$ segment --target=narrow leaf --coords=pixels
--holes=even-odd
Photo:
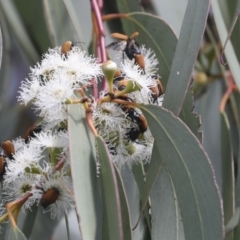
[[[193,102],[193,97],[191,88],[190,86],[187,92],[184,101],[184,103],[180,112],[179,117],[190,129],[199,140],[201,143],[202,141],[202,136],[200,132],[199,133],[200,121],[200,117],[194,112],[193,111],[194,107]]]
[[[224,216],[225,226],[229,222],[232,217],[234,213],[235,205],[235,199],[234,192],[235,194],[234,181],[234,167],[233,156],[230,133],[230,127],[227,115],[224,111],[221,116],[221,122],[222,128],[221,135],[221,142],[222,148],[221,146],[222,156],[222,180],[223,178],[222,187],[222,196],[223,200]],[[226,237],[227,240],[233,239],[233,235],[232,233]]]
[[[140,2],[137,0],[127,1],[129,0],[117,0],[117,2],[118,8],[120,13],[125,13],[138,12],[142,11],[142,7],[140,6]]]
[[[98,180],[96,176],[96,166],[94,152],[95,147],[93,137],[86,123],[85,116],[85,111],[81,106],[77,105],[69,105],[68,108],[69,117],[68,118],[68,127],[69,135],[71,172],[73,181],[74,194],[76,203],[77,212],[80,219],[79,223],[82,236],[83,239],[95,239],[97,232],[97,223],[96,196],[97,191],[96,184]]]
[[[1,29],[1,25],[0,27],[0,70],[1,68],[2,57],[3,49],[3,41]]]
[[[24,235],[20,230],[20,229],[16,227],[17,228],[11,229],[11,230],[9,235],[7,239],[10,240],[27,240],[27,239]]]
[[[73,0],[63,0],[64,3],[68,12],[69,16],[70,20],[71,19],[73,26],[74,29],[77,36],[78,43],[79,42],[84,42],[83,39],[83,37],[81,29],[81,24],[80,17],[77,11],[79,10],[79,3]],[[86,52],[87,48],[85,44],[83,44],[82,47]]]
[[[131,221],[131,226],[134,226],[138,220],[140,213],[140,196],[138,188],[131,169],[126,165],[121,170],[121,175],[124,186],[126,193],[129,206]],[[145,218],[141,218],[141,219],[137,227],[137,228],[132,231],[132,235],[134,240],[138,240],[142,238],[143,240],[147,240],[149,239],[148,234],[148,228],[146,223]]]
[[[205,26],[209,8],[209,0],[189,0],[183,21],[179,39],[175,53],[174,58],[172,65],[167,87],[163,104],[165,108],[170,110],[177,116],[178,116],[182,107],[184,99],[185,98],[190,81],[192,78],[192,72],[199,49]]]
[[[162,239],[173,240],[184,240],[183,222],[181,222],[181,218],[176,195],[172,181],[167,169],[164,165],[160,171],[156,182],[151,193],[151,204],[152,226],[152,240],[159,239],[160,235]]]
[[[112,161],[109,154],[106,146],[103,140],[100,136],[95,137],[99,158],[101,166],[101,170],[100,175],[102,180],[103,212],[103,239],[110,239],[123,240],[122,218],[121,213],[120,198],[119,196],[118,185]]]
[[[45,16],[45,20],[47,25],[49,36],[51,37],[51,41],[53,46],[61,46],[65,41],[70,40],[74,42],[76,42],[77,37],[71,21],[69,17],[68,13],[64,4],[62,1],[54,0],[50,1],[44,0],[43,3]]]
[[[156,16],[150,14],[137,12],[128,14],[128,18],[122,20],[124,24],[124,30],[126,34],[130,36],[134,32],[139,32],[139,35],[136,40],[137,40],[139,44],[144,44],[148,48],[152,49],[156,55],[159,62],[158,68],[159,68],[158,72],[161,77],[162,82],[165,88],[166,87],[167,81],[170,73],[170,69],[176,46],[177,42],[177,38],[171,27],[162,19]],[[130,27],[130,23],[132,23],[134,30]]]
[[[160,107],[152,105],[142,105],[141,108],[148,122],[152,134],[154,138],[160,155],[167,166],[172,179],[183,218],[184,230],[186,240],[201,240],[205,239],[218,240],[223,238],[223,215],[219,192],[211,164],[202,147],[197,139],[180,119],[176,118],[172,113]]]
[[[240,88],[240,75],[239,77],[240,66],[238,61],[233,47],[231,41],[229,41],[224,52],[232,74],[234,78],[235,82],[238,87],[239,90]],[[216,0],[212,0],[211,3],[213,14],[217,28],[222,45],[224,45],[224,43],[226,39],[228,34],[223,18],[219,5],[218,1]]]
[[[0,1],[0,4],[4,12],[5,16],[7,19],[8,23],[12,29],[17,39],[18,43],[22,46],[24,50],[27,54],[29,59],[30,59],[31,63],[36,63],[39,59],[38,53],[37,52],[31,41],[20,17],[14,5],[12,0],[7,0],[9,1]]]
[[[38,210],[38,206],[36,204],[31,207],[31,212],[30,210],[28,211],[27,212],[25,217],[24,222],[22,229],[23,234],[25,235],[27,239],[29,239],[32,233],[34,227],[35,221],[37,214]]]
[[[129,208],[125,191],[122,180],[117,168],[114,166],[116,176],[118,185],[119,194],[121,207],[122,223],[123,232],[124,240],[131,240],[132,238],[132,231],[130,219],[130,215]]]
[[[225,228],[226,234],[226,235],[232,231],[238,226],[240,217],[240,208],[237,208],[234,215],[232,217],[229,221]]]

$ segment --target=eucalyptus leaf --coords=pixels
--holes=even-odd
[[[116,176],[117,180],[119,193],[121,206],[122,221],[122,225],[123,231],[124,240],[131,240],[132,238],[132,232],[130,219],[130,215],[129,208],[127,200],[125,191],[121,177],[121,176],[117,168],[114,166]]]
[[[21,232],[19,228],[15,227],[14,229],[11,229],[9,236],[8,235],[7,240],[27,240],[27,239],[23,233]]]
[[[103,214],[103,229],[102,231],[103,235],[102,239],[110,239],[123,240],[124,234],[123,236],[122,221],[121,210],[120,199],[117,180],[112,161],[109,154],[106,146],[103,139],[99,136],[95,137],[99,159],[101,166],[101,170],[100,174],[102,182]]]
[[[0,70],[1,68],[2,57],[3,49],[3,40],[2,36],[1,25],[0,26]]]
[[[119,13],[118,4],[117,5],[117,0],[105,0],[104,3],[104,12],[106,15],[109,14],[115,13]],[[112,19],[112,20],[107,22],[110,30],[112,32],[123,32],[121,19]]]
[[[135,180],[131,169],[126,165],[121,170],[121,174],[122,180],[124,184],[124,188],[126,192],[127,197],[127,201],[128,201],[132,226],[137,222],[140,215],[140,196],[137,184]],[[142,239],[146,240],[149,239],[148,232],[148,227],[146,223],[145,218],[141,218],[139,222],[137,227],[132,231],[133,239],[136,240]]]
[[[146,48],[150,48],[155,53],[158,60],[159,61],[158,72],[161,77],[162,82],[164,87],[166,87],[175,50],[177,42],[177,38],[171,27],[161,18],[147,13],[136,12],[134,13],[129,13],[126,19],[122,19],[125,33],[130,36],[134,32],[139,32],[139,36],[137,38],[138,43],[146,45]],[[133,26],[133,28],[130,27]]]
[[[172,65],[167,87],[163,103],[164,108],[171,110],[176,116],[178,116],[182,107],[185,96],[186,96],[188,87],[192,78],[192,73],[196,58],[200,47],[201,41],[205,27],[206,21],[208,15],[209,7],[209,0],[189,0],[183,21],[178,43],[176,49]]]
[[[199,140],[201,143],[202,141],[202,135],[200,131],[199,133],[200,121],[200,117],[196,114],[198,113],[193,112],[194,107],[193,102],[193,97],[191,88],[190,86],[186,94],[183,105],[180,112],[179,117],[189,128]]]
[[[15,6],[12,1],[13,0],[9,0],[7,1],[0,1],[0,5],[2,8],[4,12],[4,14],[8,22],[8,23],[12,29],[13,35],[14,33],[16,37],[18,42],[22,47],[26,53],[31,64],[35,63],[39,60],[39,56],[28,35],[27,31],[24,26],[20,16],[17,11]]]
[[[90,132],[89,128],[86,123],[85,112],[82,106],[78,105],[68,105],[68,112],[69,115],[68,120],[69,144],[70,153],[71,173],[73,181],[74,194],[75,198],[77,212],[80,219],[79,223],[80,227],[80,231],[83,239],[95,239],[97,235],[97,221],[96,198],[97,187],[96,184],[98,180],[96,174],[96,166],[94,152],[95,146],[92,133]]]
[[[34,227],[35,221],[37,214],[38,210],[38,206],[36,204],[31,207],[31,212],[30,210],[26,212],[26,217],[25,215],[24,223],[22,229],[23,234],[25,235],[27,239],[29,239],[32,233]]]
[[[160,235],[162,239],[173,240],[185,240],[184,234],[183,225],[180,213],[178,206],[178,202],[170,174],[164,165],[160,170],[158,177],[154,186],[151,193],[151,204],[152,226],[152,240],[158,240]]]
[[[239,90],[240,88],[240,75],[239,77],[240,66],[232,44],[231,41],[228,41],[224,52],[231,72],[235,81],[235,82],[237,86]],[[222,14],[220,9],[219,4],[217,0],[212,0],[211,3],[212,8],[215,21],[219,35],[222,45],[224,45],[226,39],[228,34],[228,32],[225,25]]]
[[[84,42],[83,35],[81,29],[82,29],[81,26],[80,16],[79,16],[78,12],[80,9],[80,1],[77,2],[73,0],[63,0],[64,3],[68,12],[69,16],[70,20],[71,19],[73,26],[74,29],[76,33],[78,42]],[[82,47],[86,52],[87,48],[85,44],[83,44]]]
[[[20,15],[24,25],[26,27],[30,37],[39,54],[39,55],[45,52],[50,46],[50,37],[48,34],[43,12],[43,2],[41,1],[24,0],[24,1],[13,0],[14,3]]]
[[[137,0],[130,0],[132,1],[124,0],[115,0],[117,1],[117,5],[118,7],[119,13],[124,13],[141,12],[143,10],[141,6],[139,1]]]
[[[238,207],[235,212],[235,213],[231,218],[227,224],[225,228],[226,234],[226,235],[233,231],[238,225],[239,224],[240,214],[240,208]]]
[[[69,16],[66,8],[63,2],[64,1],[55,0],[47,1],[49,0],[44,0],[43,2],[45,18],[49,35],[51,40],[52,46],[61,46],[65,41],[70,40],[75,41],[76,43],[77,36],[72,24],[72,22]]]
[[[221,120],[222,130],[221,135],[222,135],[221,139],[222,145],[221,143],[222,149],[222,177],[223,181],[222,186],[222,195],[223,199],[224,215],[225,225],[229,222],[232,217],[234,213],[235,207],[235,199],[234,192],[235,194],[234,181],[234,174],[233,151],[231,142],[230,129],[228,118],[225,112],[223,112],[221,116]],[[233,233],[232,233],[228,235],[226,239],[229,240],[233,239]]]
[[[176,118],[172,113],[160,107],[152,105],[141,105],[141,109],[148,122],[150,130],[155,140],[159,153],[166,164],[173,182],[182,215],[185,236],[186,240],[201,240],[205,239],[218,240],[223,238],[223,216],[220,195],[216,182],[212,166],[208,158],[201,145],[197,139],[180,119]]]
[[[151,230],[151,222],[149,212],[147,206],[146,208],[148,201],[148,195],[146,199],[143,197],[145,197],[144,193],[145,187],[145,173],[144,169],[143,164],[134,164],[132,167],[132,171],[136,182],[137,184],[140,195],[140,199],[142,203],[142,205],[140,215],[139,217],[141,217],[143,211],[144,211],[144,215],[147,223],[148,225],[149,230]],[[135,222],[134,224],[136,224]],[[138,222],[137,223],[138,225]]]

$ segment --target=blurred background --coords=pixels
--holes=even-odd
[[[28,0],[0,0],[0,19],[2,50],[2,57],[0,73],[0,141],[23,136],[27,129],[38,120],[30,106],[19,105],[16,98],[21,81],[28,77],[29,69],[39,62],[43,53],[56,46],[61,46],[63,42],[70,40],[74,42],[81,42],[80,46],[91,54],[95,54],[92,42],[93,31],[90,0],[71,0],[67,1],[53,0],[40,0],[36,1]],[[228,70],[228,66],[224,67],[220,65],[218,53],[220,53],[222,48],[220,43],[212,9],[210,9],[206,30],[193,74],[194,80],[192,86],[195,105],[193,111],[200,115],[201,123],[199,130],[202,134],[204,148],[212,162],[216,173],[217,181],[221,189],[222,183],[222,166],[223,146],[228,145],[229,137],[222,137],[223,120],[219,110],[220,105],[223,95],[229,85],[229,78],[231,74]],[[184,15],[188,0],[140,0],[139,5],[140,10],[159,16],[170,25],[177,36],[179,36]],[[230,126],[233,158],[237,161],[239,144],[239,139],[236,121],[239,112],[239,92],[233,90],[230,103],[228,100],[225,108]],[[238,0],[220,0],[219,4],[227,29],[230,28]],[[114,31],[123,33],[123,29],[120,18],[105,23],[106,45],[111,41],[110,33]],[[238,20],[231,37],[238,61],[240,57],[239,41],[240,25]],[[104,0],[103,14],[115,13],[119,12],[116,1]],[[51,239],[65,239],[61,232],[57,231]],[[71,238],[75,240],[79,233],[76,225],[76,235]],[[132,2],[139,2],[136,0],[128,0]],[[238,105],[234,107],[234,102]],[[54,231],[50,228],[49,232]]]

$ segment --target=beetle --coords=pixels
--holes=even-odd
[[[134,108],[128,105],[123,105],[121,108],[126,114],[129,119],[134,123],[136,124],[136,127],[133,127],[129,129],[131,130],[127,133],[127,137],[132,141],[134,141],[138,139],[140,135],[144,133],[147,129],[148,128],[148,124],[146,119],[142,113],[138,113]]]
[[[66,56],[67,55],[69,51],[71,51],[74,45],[72,41],[67,41],[63,43],[61,47],[61,54]]]
[[[13,155],[15,154],[15,149],[13,143],[9,140],[7,140],[3,142],[2,141],[1,146],[3,150],[4,155],[10,159],[12,159],[10,160],[14,159]]]
[[[35,126],[35,125],[31,127],[27,130],[27,131],[24,136],[25,143],[27,144],[31,138],[33,138],[35,135],[36,134],[41,132],[42,131],[42,127],[41,125]]]
[[[6,167],[6,163],[3,153],[0,153],[0,180],[2,180],[4,173],[5,175]]]
[[[160,76],[156,75],[152,75],[151,77],[156,81],[156,85],[152,87],[148,88],[152,91],[151,95],[153,99],[153,103],[155,103],[160,96],[163,95],[164,91],[164,89],[160,79]]]
[[[130,60],[134,59],[135,60],[135,64],[137,64],[143,71],[145,74],[145,69],[144,71],[145,66],[145,62],[144,57],[141,53],[139,45],[135,40],[135,36],[136,37],[140,34],[137,32],[135,32],[129,37],[126,35],[119,33],[112,33],[111,36],[120,40],[121,41],[117,41],[113,42],[106,46],[106,48],[110,48],[117,51],[122,51],[122,56],[124,61],[124,52]]]

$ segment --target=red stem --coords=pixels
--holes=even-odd
[[[227,101],[231,95],[233,91],[234,90],[236,89],[236,85],[235,83],[232,75],[231,72],[228,72],[227,76],[228,82],[228,87],[221,100],[220,107],[220,112],[223,112],[225,108],[225,106],[227,102]]]
[[[96,1],[97,0],[91,0],[91,4],[92,10],[94,14],[98,30],[98,36],[97,45],[98,43],[97,51],[97,55],[100,63],[105,62],[107,59],[105,47],[104,32],[103,23],[102,21],[101,10],[103,6],[103,2],[102,0],[98,0],[98,4]],[[105,90],[107,86],[106,85],[106,81],[104,78],[103,83],[102,90]]]

